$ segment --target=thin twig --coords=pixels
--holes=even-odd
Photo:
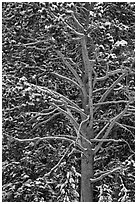
[[[78,36],[81,37],[85,36],[83,34],[77,31],[66,22],[64,20],[64,24]]]
[[[31,133],[40,126],[44,124],[45,125],[46,124],[56,117],[60,115],[60,111],[59,113],[56,113],[46,120],[43,121],[35,125],[31,131],[29,132]]]
[[[74,144],[74,140],[71,136],[71,140],[68,136],[67,138],[67,135],[56,135],[58,136],[53,136],[39,137],[32,138],[26,139],[22,139],[13,137],[13,141],[14,140],[18,142],[34,142],[48,140],[64,140],[72,143],[73,142]]]
[[[71,14],[75,22],[79,29],[80,30],[81,30],[83,34],[85,32],[84,28],[78,20],[75,15],[74,12],[71,12]]]
[[[117,125],[124,129],[128,132],[134,137],[134,136],[131,130],[130,130],[122,124],[117,122],[116,123]]]
[[[120,100],[118,101],[112,101],[100,102],[93,105],[95,106],[99,106],[104,105],[113,104],[124,103],[128,103],[130,101]]]
[[[51,73],[51,74],[58,77],[59,78],[63,79],[73,84],[80,89],[81,89],[81,88],[78,83],[77,83],[73,80],[69,78],[54,72]]]
[[[65,157],[68,153],[70,148],[73,144],[74,143],[71,143],[64,154],[63,155],[59,161],[49,172],[44,175],[44,177],[50,176],[53,172],[54,171],[57,169]]]
[[[55,98],[57,98],[55,97],[61,98],[69,104],[70,104],[75,107],[78,108],[80,107],[72,101],[66,97],[59,93],[54,90],[52,90],[46,87],[36,85],[32,84],[29,84],[33,87],[36,88],[41,91],[47,93],[51,95]]]

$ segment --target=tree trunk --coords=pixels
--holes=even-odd
[[[89,149],[88,151],[90,152],[88,152],[90,156],[91,157],[87,158],[83,155],[82,157],[81,166],[81,202],[93,202],[93,184],[91,184],[90,179],[91,178],[93,177],[93,156],[91,151]]]
[[[93,202],[93,184],[91,184],[90,178],[93,178],[93,164],[94,160],[93,153],[91,145],[84,140],[82,140],[82,146],[87,149],[85,152],[85,156],[83,153],[81,160],[81,202]]]

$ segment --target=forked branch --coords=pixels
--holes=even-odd
[[[90,179],[91,183],[94,183],[101,180],[105,177],[117,171],[121,170],[121,167],[117,167],[117,168],[111,170],[101,174],[102,175],[96,178],[92,178]]]
[[[105,133],[103,137],[102,138],[102,139],[106,139],[112,129],[117,121],[125,114],[128,109],[129,105],[129,103],[128,103],[123,111],[111,120],[111,121],[108,128]],[[94,151],[94,153],[95,155],[100,148],[103,142],[100,142],[96,147]]]

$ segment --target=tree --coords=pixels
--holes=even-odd
[[[63,155],[59,157],[55,164],[47,173],[47,169],[40,173],[44,179],[50,178],[63,164],[65,158],[77,153],[81,160],[80,165],[81,180],[80,189],[80,201],[87,202],[91,202],[95,200],[96,194],[94,189],[98,187],[100,191],[99,197],[101,201],[111,201],[112,197],[120,199],[124,201],[129,201],[132,197],[123,183],[125,172],[133,171],[134,143],[134,50],[134,35],[132,30],[134,26],[134,3],[58,3],[22,3],[12,3],[11,4],[3,3],[3,9],[6,13],[7,6],[13,13],[12,7],[18,8],[20,13],[6,18],[4,16],[4,33],[7,31],[12,20],[14,26],[8,32],[8,36],[3,45],[4,61],[6,65],[5,60],[11,57],[17,70],[15,76],[20,79],[16,81],[10,81],[16,84],[14,88],[11,86],[12,93],[21,91],[22,102],[18,98],[17,105],[12,101],[8,105],[6,111],[12,113],[14,117],[10,116],[10,124],[9,119],[4,123],[9,129],[7,137],[10,144],[14,142],[25,145],[25,143],[36,147],[43,142],[50,141],[57,149],[58,141],[63,145]],[[117,191],[113,197],[110,192],[100,192],[104,183],[97,185],[104,177],[114,181],[117,174],[124,195],[120,195]],[[24,113],[20,119],[19,127],[14,128],[11,132],[13,123],[17,126],[14,121],[20,111]],[[128,147],[128,154],[121,159],[115,154],[116,150],[124,152]],[[72,187],[74,181],[72,172],[79,176],[75,169],[71,169],[71,173],[65,175],[71,180]],[[60,190],[65,201],[70,201],[67,193],[62,190],[62,184]],[[53,125],[61,123],[63,127],[59,130]],[[128,132],[131,136],[131,141],[126,135]],[[128,14],[129,21],[123,17]],[[7,107],[7,99],[3,106]],[[10,36],[14,33],[15,40]],[[26,32],[29,27],[31,33]],[[3,69],[7,74],[7,69]],[[99,168],[95,165],[100,164]],[[10,48],[13,53],[9,52]],[[131,121],[128,120],[130,115]],[[101,163],[103,158],[104,164]]]

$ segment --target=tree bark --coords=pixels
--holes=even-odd
[[[93,185],[90,180],[90,178],[93,178],[93,166],[94,160],[93,151],[91,145],[84,140],[82,140],[82,146],[87,149],[83,155],[82,154],[81,163],[81,202],[93,202]],[[87,136],[86,138],[88,138]]]
[[[93,202],[93,184],[91,184],[90,179],[91,178],[93,177],[93,155],[91,150],[87,150],[88,152],[88,158],[86,158],[83,154],[81,164],[81,202]]]

